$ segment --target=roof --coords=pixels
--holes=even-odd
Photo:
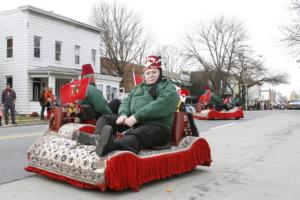
[[[57,19],[68,23],[83,27],[97,32],[101,32],[104,30],[87,24],[86,24],[72,19],[55,13],[51,11],[48,11],[38,8],[28,5],[26,5],[18,8],[19,10],[24,11],[29,11],[44,15],[49,17]]]
[[[50,75],[48,74],[59,76],[63,75],[64,77],[68,77],[77,78],[82,75],[81,74],[82,70],[80,69],[64,67],[52,66],[46,66],[48,67],[43,67],[33,68],[28,70],[28,74],[32,77],[39,77],[42,75]],[[115,81],[120,82],[122,79],[123,78],[104,75],[99,74],[95,73],[95,76],[100,79],[102,80]]]
[[[46,66],[48,67],[42,67],[31,69],[28,70],[28,74],[32,75],[37,74],[46,74],[67,75],[77,77],[81,75],[81,69],[70,68],[64,67],[50,66]]]

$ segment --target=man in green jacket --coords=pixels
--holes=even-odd
[[[109,107],[107,102],[103,96],[102,91],[98,90],[95,84],[96,82],[96,78],[92,67],[90,64],[86,64],[82,66],[82,78],[86,78],[89,77],[90,79],[86,94],[86,98],[80,102],[80,105],[85,108],[84,113],[79,114],[79,118],[86,118],[90,117],[92,119],[96,119],[102,115],[111,115],[112,113],[111,109]]]
[[[204,104],[205,107],[210,109],[214,108],[214,109],[218,110],[218,111],[223,109],[228,110],[228,106],[222,103],[222,101],[220,97],[210,90],[209,86],[204,86],[205,93],[201,96],[200,95],[199,102],[203,104]]]
[[[96,125],[95,136],[96,142],[96,151],[97,155],[102,156],[114,150],[126,150],[137,153],[142,149],[149,148],[156,146],[165,145],[171,141],[171,134],[173,122],[173,115],[176,110],[179,99],[175,86],[168,80],[163,80],[161,67],[160,57],[156,56],[148,56],[146,62],[144,72],[145,83],[143,83],[134,88],[126,99],[121,104],[119,111],[119,116],[109,116],[105,115],[99,118]],[[122,133],[117,136],[117,132]]]
[[[236,94],[234,94],[233,97],[230,98],[230,103],[229,101],[230,107],[239,107],[240,105],[240,101]]]

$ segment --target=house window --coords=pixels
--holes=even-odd
[[[118,73],[117,70],[113,69],[112,72],[112,76],[117,77],[118,77]]]
[[[95,66],[96,62],[95,64],[96,60],[96,50],[92,49],[92,53],[91,57],[93,66],[95,67]]]
[[[55,60],[57,61],[61,61],[61,42],[57,41],[55,43]]]
[[[103,85],[101,84],[97,84],[97,88],[103,93]]]
[[[7,53],[6,57],[8,58],[12,58],[13,56],[13,41],[12,37],[8,37],[10,38],[6,38],[7,42]]]
[[[111,97],[111,86],[107,85],[106,88],[106,97],[107,101],[108,101],[112,100],[110,99]]]
[[[116,97],[117,99],[117,88],[112,87],[114,88],[112,88],[111,96],[111,100],[115,99]]]
[[[40,58],[40,47],[41,37],[37,36],[34,36],[34,57],[36,58]]]
[[[76,45],[75,46],[75,64],[80,64],[80,46]]]
[[[41,87],[42,83],[41,82],[41,78],[33,78],[33,85],[32,90],[33,88],[32,95],[33,95],[32,98],[33,101],[39,101],[39,97],[41,93]]]
[[[108,74],[108,70],[105,68],[101,67],[101,74],[103,75],[107,75]]]

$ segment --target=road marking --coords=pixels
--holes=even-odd
[[[235,123],[231,123],[223,125],[210,128],[211,130],[216,129],[217,129],[229,126],[236,124],[237,124],[236,121]]]
[[[0,140],[15,139],[28,137],[39,136],[44,134],[41,132],[36,132],[38,133],[33,133],[25,134],[19,135],[21,134],[16,135],[0,136]]]

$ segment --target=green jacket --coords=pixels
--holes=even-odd
[[[108,104],[104,97],[103,96],[102,92],[96,88],[96,86],[89,84],[88,89],[87,87],[86,97],[81,103],[80,101],[80,105],[91,105],[94,111],[94,117],[96,118],[104,114],[111,115],[112,115],[112,111],[111,110],[108,106]]]
[[[211,92],[211,98],[208,104],[208,105],[212,106],[215,105],[219,105],[223,102],[221,102],[221,98],[217,95],[215,93]]]
[[[232,97],[230,103],[230,104],[235,105],[239,103],[240,103],[239,98],[235,97]]]
[[[138,123],[145,124],[149,124],[160,125],[170,130],[172,129],[174,112],[175,112],[179,101],[179,97],[175,87],[169,80],[164,80],[157,84],[157,98],[155,99],[150,95],[149,90],[152,87],[143,83],[134,88],[126,99],[123,100],[119,109],[119,115],[129,116],[134,115]]]

